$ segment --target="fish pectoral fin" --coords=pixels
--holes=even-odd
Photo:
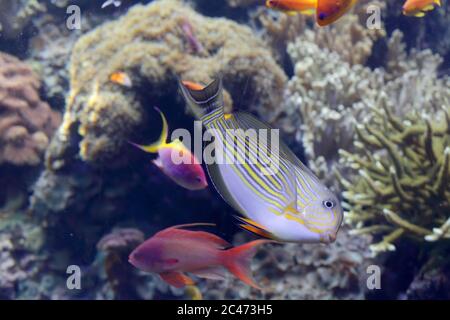
[[[242,228],[248,231],[265,238],[274,240],[276,239],[274,235],[265,229],[263,226],[256,222],[250,219],[242,217],[236,216],[234,217],[243,223],[237,225]]]
[[[191,271],[191,273],[201,278],[209,279],[214,280],[225,280],[226,278],[226,273],[223,267],[217,266],[219,267],[211,267],[198,270],[194,271]]]
[[[289,16],[295,16],[300,12],[294,11],[285,11],[285,13]]]
[[[423,12],[418,12],[413,15],[416,17],[424,17],[425,15],[425,13]]]
[[[165,272],[160,274],[160,277],[167,283],[177,288],[181,288],[186,286],[187,285],[194,285],[194,281],[191,278],[180,272]]]

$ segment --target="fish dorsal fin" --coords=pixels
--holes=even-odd
[[[216,110],[223,112],[224,101],[223,100],[223,88],[221,75],[201,90],[193,90],[191,85],[186,86],[183,81],[179,80],[179,87],[184,98],[187,104],[191,110],[197,118],[201,119]]]
[[[191,271],[191,273],[201,278],[209,279],[214,280],[225,280],[226,278],[226,272],[224,268],[219,266],[217,267],[211,267],[193,271]]]
[[[165,236],[168,234],[169,234],[175,230],[173,229],[180,229],[193,227],[204,226],[216,226],[216,224],[212,223],[191,223],[189,224],[184,224],[172,226],[162,230],[156,233],[154,236],[159,236],[157,237]]]
[[[206,242],[214,244],[217,248],[222,249],[224,249],[232,246],[230,243],[225,240],[214,234],[202,231],[196,231],[195,234],[192,234],[192,238],[193,238],[206,241]]]
[[[211,244],[215,247],[219,249],[223,249],[228,248],[232,246],[230,243],[216,235],[208,232],[202,231],[182,230],[182,229],[191,227],[204,226],[215,226],[215,224],[209,223],[194,223],[190,224],[186,224],[173,226],[165,229],[154,235],[160,237],[169,237],[181,238],[188,237],[192,239],[200,240]],[[173,233],[177,230],[176,234]]]
[[[180,272],[163,272],[165,273],[160,273],[161,278],[167,283],[177,288],[181,288],[187,285],[192,285],[195,283],[194,282],[191,278]]]

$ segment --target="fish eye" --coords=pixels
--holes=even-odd
[[[202,178],[200,176],[196,176],[195,179],[197,182],[202,182]]]
[[[322,12],[322,14],[321,12],[318,16],[319,20],[324,20],[326,18],[326,14]]]
[[[328,209],[332,209],[335,205],[333,201],[329,200],[324,200],[323,202],[323,206]]]

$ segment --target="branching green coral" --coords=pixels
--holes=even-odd
[[[389,251],[395,250],[394,242],[405,234],[423,241],[436,241],[450,238],[450,187],[449,183],[450,141],[450,109],[448,105],[438,107],[435,113],[436,117],[431,117],[426,113],[413,112],[402,118],[394,114],[382,98],[381,109],[371,108],[367,123],[356,125],[355,133],[354,152],[339,150],[340,162],[345,170],[352,170],[358,173],[349,182],[342,172],[337,172],[337,176],[344,190],[343,195],[346,200],[345,206],[349,211],[346,217],[348,222],[355,225],[354,234],[372,234],[383,237],[381,241],[371,246],[372,252]]]

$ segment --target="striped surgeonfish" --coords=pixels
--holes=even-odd
[[[327,188],[318,179],[295,155],[282,141],[272,139],[278,131],[265,124],[249,113],[239,112],[224,114],[222,79],[218,78],[201,90],[179,83],[181,91],[188,105],[196,116],[200,118],[205,128],[214,138],[212,143],[204,148],[203,157],[213,184],[219,193],[242,217],[238,217],[241,227],[265,237],[284,242],[312,243],[317,242],[330,243],[334,241],[343,218],[343,211],[336,196]],[[206,159],[206,150],[213,144],[214,162]],[[272,138],[262,139],[263,133]]]

